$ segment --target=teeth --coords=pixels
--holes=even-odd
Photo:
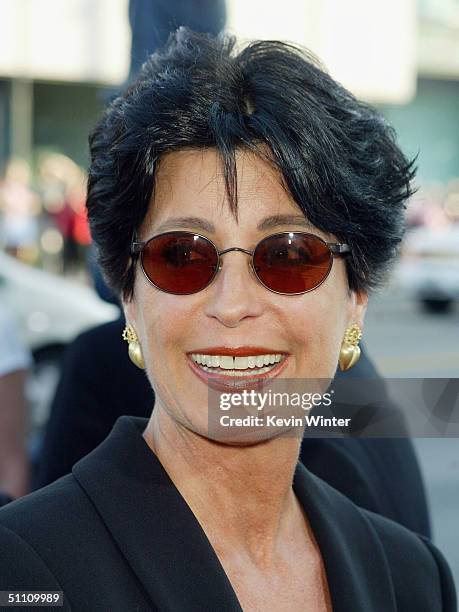
[[[234,360],[234,368],[240,370],[244,370],[248,368],[249,367],[248,362],[248,358],[246,357],[235,357]]]
[[[219,368],[226,371],[229,376],[240,375],[246,375],[240,370],[250,370],[254,373],[261,373],[265,371],[269,371],[271,367],[265,367],[279,362],[286,357],[281,354],[270,354],[254,356],[238,357],[234,357],[226,355],[221,356],[198,354],[191,354],[193,361],[202,366],[204,370],[209,371],[208,368]],[[257,368],[260,370],[253,370]]]
[[[234,360],[234,369],[240,370],[244,370],[248,368],[248,358],[246,357],[235,357]]]
[[[220,362],[219,367],[227,370],[234,369],[234,364],[233,357],[231,356],[222,356],[218,358]]]
[[[274,368],[271,366],[267,366],[260,369],[250,369],[247,371],[243,372],[239,370],[223,370],[218,374],[230,377],[242,377],[255,376],[269,371]],[[203,370],[211,373],[215,373],[215,370],[211,369],[206,366],[201,366]]]

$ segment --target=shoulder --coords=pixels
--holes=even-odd
[[[122,333],[124,327],[122,319],[117,319],[86,330],[77,335],[73,341],[69,345],[66,350],[66,357],[68,361],[83,356],[87,359],[93,359],[93,353],[98,356],[107,351],[107,344],[110,350],[115,349],[119,347],[123,348]]]
[[[0,508],[0,591],[23,586],[25,590],[31,590],[33,584],[41,589],[58,590],[57,585],[62,568],[74,556],[76,541],[82,556],[87,548],[87,533],[94,534],[97,540],[99,519],[90,502],[71,474],[50,485],[10,503]]]
[[[305,440],[301,450],[301,461],[313,473],[341,492],[358,505],[396,521],[416,532],[429,536],[430,530],[428,511],[422,479],[411,440],[400,438],[393,439],[389,438],[372,439],[362,438],[321,438]],[[416,507],[416,513],[411,510]]]
[[[51,536],[55,539],[67,528],[71,525],[76,525],[75,516],[90,516],[93,512],[91,504],[73,476],[70,474],[61,478],[54,483],[7,504],[0,509],[0,526],[17,534],[26,540],[31,539],[36,540]],[[55,529],[58,524],[60,529]]]
[[[60,585],[55,576],[31,544],[14,531],[0,524],[0,548],[2,552],[0,564],[0,590],[62,590]]]
[[[347,497],[299,465],[294,482],[295,491],[304,507],[331,571],[330,576],[339,584],[342,591],[347,591],[350,605],[358,601],[361,606],[353,609],[376,609],[424,612],[457,612],[455,590],[451,572],[442,554],[428,539],[387,518],[358,506]],[[372,603],[362,608],[362,601]]]
[[[63,587],[59,578],[58,564],[62,562],[62,558],[57,551],[61,542],[66,540],[76,543],[70,528],[72,511],[80,511],[82,499],[70,477],[65,477],[50,486],[12,502],[0,509],[0,590],[39,590],[62,591]]]
[[[448,565],[442,554],[429,539],[422,535],[413,532],[395,522],[370,511],[359,509],[363,517],[368,521],[381,543],[393,583],[397,603],[400,610],[416,609],[417,610],[453,612],[457,611],[456,602],[456,596],[453,578]],[[418,602],[413,601],[413,595]]]
[[[90,393],[98,397],[102,395],[113,386],[113,381],[117,380],[129,364],[129,361],[122,337],[123,324],[119,319],[84,331],[77,336],[66,348],[64,352],[60,382],[57,393],[60,402],[63,392],[65,402],[79,402]],[[81,384],[75,387],[74,382],[77,377]],[[81,410],[85,410],[86,406],[82,401]],[[106,409],[110,409],[110,402]]]
[[[77,610],[100,609],[100,601],[106,602],[106,609],[115,610],[146,609],[141,589],[135,581],[129,562],[119,549],[117,537],[123,532],[110,530],[106,517],[96,510],[92,500],[72,473],[43,488],[11,503],[0,509],[0,590],[46,591],[62,591],[64,595],[64,608]],[[112,499],[108,492],[109,501],[104,509],[108,515],[118,513],[119,499]],[[101,480],[97,480],[97,487],[102,490],[107,485]]]

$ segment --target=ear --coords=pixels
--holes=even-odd
[[[358,324],[362,330],[364,326],[364,321],[368,303],[368,293],[364,291],[350,291],[350,298],[348,320],[348,325]]]
[[[137,314],[136,303],[133,297],[128,300],[122,299],[122,306],[126,322],[126,324],[131,324],[136,330],[137,328],[136,324],[137,320]]]

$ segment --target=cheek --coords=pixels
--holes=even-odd
[[[335,374],[339,353],[346,323],[348,299],[346,291],[340,292],[327,290],[324,286],[322,291],[312,292],[304,296],[302,303],[296,307],[289,318],[292,323],[292,336],[297,338],[297,343],[299,358],[298,368],[301,376],[322,377],[327,378]]]
[[[146,373],[156,397],[156,404],[161,403],[173,407],[176,403],[175,393],[179,393],[178,385],[173,385],[173,389],[170,388],[170,383],[173,379],[174,370],[179,358],[178,352],[174,349],[177,345],[180,338],[183,338],[183,328],[179,312],[175,309],[168,308],[161,297],[157,300],[153,295],[148,302],[143,302],[141,323],[142,331],[142,349],[146,366]]]
[[[158,379],[157,372],[163,373],[169,371],[179,359],[183,358],[187,335],[194,328],[193,321],[195,314],[189,299],[182,301],[176,296],[160,292],[149,286],[138,291],[138,311],[141,315],[140,324],[140,330],[142,341],[142,347],[147,365],[149,377]]]
[[[149,363],[163,363],[161,356],[165,355],[177,342],[178,339],[181,335],[183,319],[177,309],[173,310],[164,306],[160,300],[156,301],[152,300],[144,312],[143,319],[143,333],[145,349],[151,358]]]

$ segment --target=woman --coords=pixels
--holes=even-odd
[[[107,280],[122,298],[128,325],[124,334],[132,361],[144,368],[157,396],[151,419],[120,417],[109,437],[64,478],[0,511],[0,589],[61,590],[68,610],[254,610],[415,611],[455,610],[454,588],[445,560],[430,542],[385,519],[359,508],[297,463],[303,427],[219,427],[214,394],[263,388],[281,380],[331,380],[339,362],[344,369],[356,362],[369,290],[381,281],[403,234],[403,209],[414,170],[395,145],[391,130],[373,110],[357,101],[298,50],[280,43],[259,42],[236,54],[231,39],[215,40],[180,29],[163,53],[151,57],[136,83],[107,110],[91,137],[91,164],[88,191],[88,216]]]

